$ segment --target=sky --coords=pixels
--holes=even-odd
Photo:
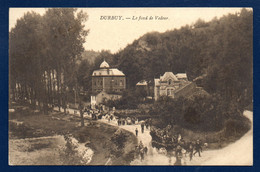
[[[162,32],[169,30],[177,29],[188,24],[189,25],[194,24],[199,18],[205,21],[209,21],[215,17],[220,18],[220,17],[229,13],[234,13],[239,12],[242,8],[81,8],[78,10],[82,10],[88,14],[88,19],[85,24],[85,28],[90,30],[83,47],[87,50],[95,50],[93,51],[109,50],[113,53],[117,52],[125,47],[146,33],[155,31]],[[45,13],[46,9],[42,8],[9,8],[9,32],[14,27],[18,19],[22,17],[27,11],[34,11],[42,15]],[[121,16],[121,20],[117,17],[111,20],[112,16]],[[111,16],[109,20],[107,16]],[[161,20],[155,17],[158,16]]]

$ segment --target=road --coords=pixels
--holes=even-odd
[[[190,162],[189,157],[183,157],[182,165],[204,165],[208,166],[215,165],[245,165],[249,166],[253,164],[253,113],[250,111],[244,111],[244,115],[251,121],[251,128],[245,135],[235,142],[221,149],[204,151],[203,150],[202,157],[195,156]],[[135,134],[135,129],[137,128],[139,132],[137,138],[138,138],[138,142],[142,141],[144,145],[148,148],[148,153],[145,157],[144,160],[136,159],[130,165],[173,165],[175,162],[175,156],[167,156],[165,152],[158,151],[157,149],[152,147],[151,144],[152,139],[150,135],[150,130],[145,128],[144,133],[141,133],[141,125],[121,125],[120,128],[127,130]],[[108,122],[108,120],[102,119],[98,121],[112,125],[117,126],[117,121],[112,121]]]
[[[234,143],[233,143],[222,149],[213,151],[208,151],[207,153],[210,158],[209,158],[200,164],[203,165],[232,165],[230,166],[237,165],[244,165],[249,166],[253,165],[253,113],[250,111],[245,111],[244,114],[251,122],[251,129],[241,138]]]

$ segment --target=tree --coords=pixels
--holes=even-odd
[[[13,91],[13,95],[16,95],[19,91],[19,97],[24,100],[29,98],[33,102],[37,102],[45,113],[47,114],[48,106],[58,101],[59,109],[62,105],[66,113],[66,95],[67,89],[72,89],[75,85],[75,78],[76,60],[81,57],[81,53],[84,51],[83,44],[88,32],[84,27],[84,23],[87,19],[87,14],[72,8],[54,8],[52,9],[48,9],[42,17],[34,12],[25,14],[25,16],[18,20],[16,26],[11,30],[10,35],[10,87]]]
[[[12,29],[10,33],[10,50],[9,48],[10,56],[10,83],[13,94],[15,100],[20,99],[22,100],[29,99],[34,105],[37,98],[40,103],[43,94],[42,93],[42,69],[43,67],[41,63],[42,61],[41,51],[42,47],[41,43],[38,41],[42,39],[42,31],[41,27],[42,17],[39,15],[33,12],[32,13],[28,12],[22,18],[18,19],[15,28]]]

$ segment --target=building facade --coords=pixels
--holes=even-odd
[[[155,100],[157,100],[162,96],[168,96],[174,98],[176,97],[176,93],[183,87],[184,87],[190,83],[187,78],[187,75],[184,73],[177,74],[175,75],[171,72],[165,72],[163,76],[160,76],[160,78],[155,78],[154,81],[154,96]]]
[[[126,81],[125,74],[121,71],[116,68],[111,68],[108,63],[104,60],[100,65],[100,69],[96,70],[93,71],[92,76],[92,87],[91,104],[98,104],[102,103],[104,99],[116,99],[121,97],[120,94],[125,90],[126,86]]]

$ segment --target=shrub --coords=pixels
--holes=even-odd
[[[158,101],[154,103],[154,107],[150,111],[150,115],[155,117],[159,117],[159,122],[157,119],[157,126],[161,128],[169,124],[174,125],[178,125],[183,128],[189,129],[195,131],[209,132],[210,131],[214,132],[222,130],[224,127],[225,122],[229,119],[238,118],[241,120],[245,120],[240,118],[241,114],[236,103],[234,102],[227,102],[222,99],[218,96],[203,96],[197,95],[190,98],[186,98],[182,97],[174,99],[167,97],[161,97]],[[237,123],[235,127],[239,127]],[[234,125],[233,123],[229,125]]]
[[[225,133],[224,133],[226,137],[230,137],[234,136],[232,137],[242,136],[247,131],[250,129],[250,122],[246,119],[242,117],[241,118],[235,119],[230,119],[226,121],[225,126]]]
[[[127,135],[121,131],[119,129],[117,132],[116,131],[112,137],[111,136],[111,141],[116,145],[118,150],[122,150],[124,147],[127,139]]]
[[[60,158],[62,165],[86,165],[87,162],[88,161],[83,158],[83,155],[80,154],[77,149],[79,147],[73,143],[71,137],[67,135],[65,135],[64,138],[66,142],[65,146],[60,149],[59,152]]]

